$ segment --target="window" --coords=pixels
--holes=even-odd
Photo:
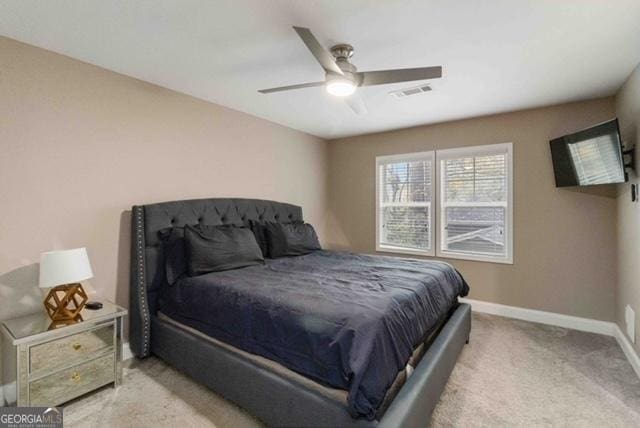
[[[508,263],[512,263],[512,144],[502,144],[437,151],[439,190],[439,237],[438,256]]]
[[[402,155],[378,157],[376,161],[376,231],[376,250],[381,251],[425,255],[434,255],[434,226],[432,201],[434,193],[434,152],[424,152]]]
[[[507,263],[513,263],[512,158],[512,143],[471,147],[380,157],[376,158],[376,251],[421,255],[436,255],[440,257]],[[434,220],[434,207],[437,207],[438,218]],[[437,181],[438,185],[437,196],[434,188]]]

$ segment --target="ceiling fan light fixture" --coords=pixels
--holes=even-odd
[[[328,93],[334,96],[343,97],[349,96],[355,92],[356,88],[355,83],[347,79],[341,78],[337,78],[331,80],[326,83],[326,89]]]

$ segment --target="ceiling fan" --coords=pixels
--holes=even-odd
[[[305,83],[293,85],[260,90],[258,92],[265,94],[310,87],[325,86],[328,93],[335,96],[344,97],[352,109],[358,114],[363,114],[366,110],[363,102],[357,97],[350,97],[358,87],[440,78],[443,74],[441,66],[358,72],[356,67],[348,61],[355,51],[350,44],[339,44],[332,47],[327,51],[319,42],[308,28],[294,26],[293,28],[322,67],[326,74],[325,81]]]

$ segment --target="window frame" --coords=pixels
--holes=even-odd
[[[438,208],[436,215],[437,228],[436,241],[436,253],[437,257],[507,264],[513,264],[513,143],[505,143],[486,145],[462,147],[450,149],[436,150],[436,157],[437,199]],[[494,155],[496,154],[506,154],[506,164],[507,172],[506,176],[507,194],[507,200],[503,203],[486,203],[489,206],[505,206],[505,257],[480,254],[472,254],[453,251],[444,249],[445,225],[443,219],[443,214],[446,207],[451,205],[446,204],[443,198],[445,181],[443,177],[442,160],[464,157]],[[481,206],[485,203],[470,203],[467,206]]]
[[[437,243],[435,229],[436,228],[435,211],[434,207],[437,202],[436,187],[436,156],[435,151],[418,152],[380,156],[376,156],[375,169],[375,203],[376,251],[381,252],[427,256],[435,256]],[[417,203],[413,206],[429,206],[429,238],[430,248],[427,250],[423,250],[401,247],[381,243],[382,231],[382,227],[381,210],[383,206],[381,199],[381,184],[382,176],[380,167],[386,164],[416,161],[417,160],[429,160],[431,163],[430,173],[431,183],[431,201],[427,203]]]

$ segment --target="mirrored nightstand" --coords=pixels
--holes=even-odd
[[[3,346],[3,377],[5,406],[39,406],[54,407],[110,383],[116,386],[122,381],[122,356],[123,322],[128,310],[107,301],[103,301],[103,307],[98,310],[83,309],[81,313],[82,321],[67,326],[55,326],[44,312],[8,320],[2,322]]]

